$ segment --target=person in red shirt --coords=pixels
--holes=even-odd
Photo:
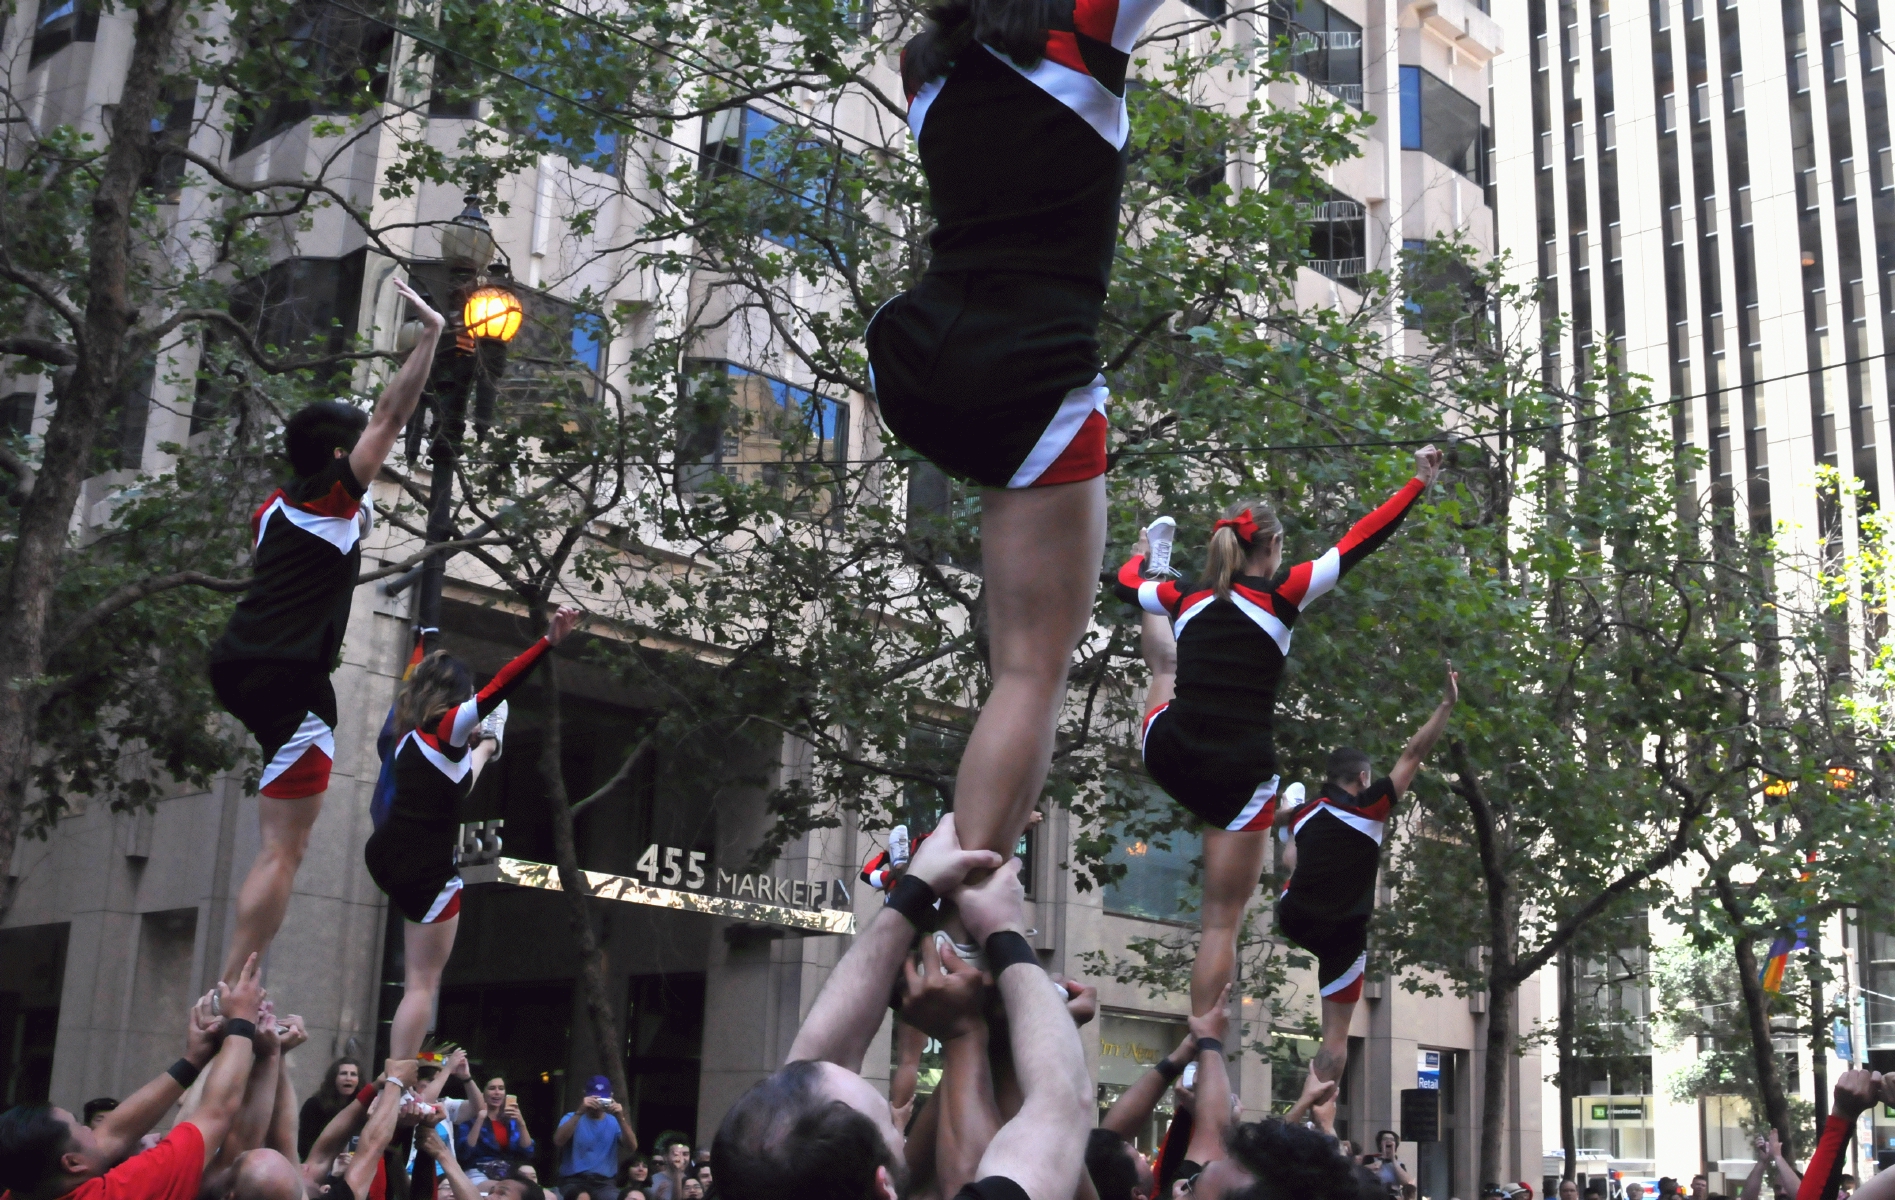
[[[125,1101],[95,1130],[64,1109],[42,1105],[18,1105],[0,1114],[0,1200],[195,1200],[205,1166],[221,1144],[243,1100],[253,1060],[252,1039],[262,995],[256,956],[249,956],[235,986],[218,984],[220,1020],[208,1017],[209,1007],[203,1000],[193,1012],[185,1057]],[[189,1120],[181,1122],[151,1150],[133,1155],[140,1139],[169,1109],[208,1061],[201,1102]],[[213,1056],[210,1049],[221,1034],[222,1042]]]

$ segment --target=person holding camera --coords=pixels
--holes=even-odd
[[[1360,1162],[1375,1173],[1392,1198],[1402,1196],[1402,1187],[1414,1182],[1406,1166],[1397,1157],[1401,1139],[1399,1134],[1391,1130],[1381,1130],[1376,1137],[1376,1152],[1361,1156]]]
[[[639,1144],[622,1105],[613,1096],[608,1078],[597,1074],[588,1081],[580,1109],[562,1116],[552,1140],[559,1151],[559,1190],[565,1200],[618,1200],[619,1190],[616,1181],[622,1154],[635,1154]]]

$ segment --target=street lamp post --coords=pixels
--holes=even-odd
[[[475,394],[475,423],[482,432],[492,417],[494,385],[505,369],[507,344],[518,332],[524,316],[519,297],[490,278],[505,278],[505,269],[494,263],[495,242],[475,196],[468,196],[466,208],[442,231],[442,257],[458,281],[445,306],[455,337],[440,341],[426,391],[435,420],[428,450],[431,477],[426,542],[431,547],[454,539],[452,516],[454,474],[466,425],[469,394]],[[416,623],[423,628],[438,628],[447,554],[437,550],[424,561],[416,607]]]

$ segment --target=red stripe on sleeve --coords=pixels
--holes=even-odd
[[[550,643],[544,636],[500,670],[476,696],[482,716],[492,711],[498,704],[532,669],[550,648]]]
[[[1381,535],[1386,535],[1420,496],[1425,487],[1418,478],[1412,480],[1387,501],[1354,525],[1336,546],[1346,560],[1351,553]]]
[[[1845,1160],[1844,1151],[1853,1132],[1854,1122],[1833,1113],[1827,1119],[1817,1147],[1809,1161],[1797,1194],[1797,1200],[1834,1200],[1839,1190],[1839,1181]]]
[[[1045,58],[1085,75],[1091,74],[1080,53],[1074,32],[1059,30],[1048,30],[1045,51]]]
[[[1112,44],[1118,18],[1119,6],[1118,0],[1077,0],[1074,6],[1073,23],[1076,31],[1103,43]]]
[[[1291,569],[1284,583],[1274,590],[1296,607],[1300,609],[1309,589],[1314,566],[1313,562],[1302,562]]]
[[[1144,581],[1142,572],[1146,558],[1141,555],[1136,555],[1124,563],[1118,571],[1118,581],[1122,587],[1130,588],[1135,594]]]

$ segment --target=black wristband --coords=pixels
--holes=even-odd
[[[1222,1056],[1224,1049],[1221,1040],[1213,1038],[1199,1038],[1196,1052],[1201,1055],[1207,1052],[1214,1052]]]
[[[254,1040],[257,1030],[256,1025],[250,1020],[239,1018],[226,1018],[225,1022],[224,1031],[227,1036],[237,1036]]]
[[[996,980],[1007,968],[1023,962],[1040,968],[1040,960],[1023,935],[1010,930],[1001,930],[990,935],[986,941],[985,950],[989,966]]]
[[[885,905],[901,914],[920,931],[930,931],[933,927],[936,914],[935,906],[937,898],[933,888],[925,881],[911,874],[904,874],[888,893]]]
[[[1181,1075],[1185,1065],[1173,1063],[1169,1058],[1159,1060],[1154,1069],[1166,1080],[1175,1080]]]
[[[166,1073],[170,1076],[183,1088],[188,1089],[195,1081],[201,1072],[201,1068],[184,1058],[180,1058],[168,1068]]]

